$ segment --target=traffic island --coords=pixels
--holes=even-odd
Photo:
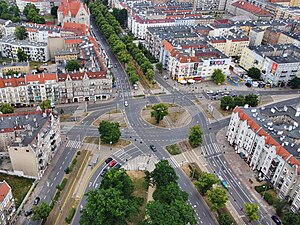
[[[93,126],[99,127],[100,122],[102,121],[106,121],[115,122],[119,123],[119,124],[121,128],[125,128],[128,127],[128,126],[124,118],[126,118],[120,109],[114,109],[102,115],[93,122]]]

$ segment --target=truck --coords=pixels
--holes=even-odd
[[[228,183],[221,177],[223,176],[218,175],[218,179],[220,180],[222,185],[223,185],[224,188],[228,189],[229,187]]]

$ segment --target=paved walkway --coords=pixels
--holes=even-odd
[[[155,169],[155,165],[158,161],[158,159],[153,155],[140,155],[128,161],[127,163],[123,165],[123,168],[126,170],[146,170],[150,172],[151,172]]]

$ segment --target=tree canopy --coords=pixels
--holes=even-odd
[[[106,121],[101,121],[99,125],[98,132],[99,130],[101,141],[104,143],[113,144],[118,142],[120,138],[121,134],[120,127],[119,123],[117,123]]]
[[[223,189],[219,186],[217,186],[217,187],[211,190],[208,190],[207,193],[206,192],[208,198],[212,205],[212,209],[215,210],[216,210],[225,206],[226,201],[227,203],[228,198],[226,190]]]
[[[195,182],[196,187],[197,187],[202,194],[206,194],[207,191],[212,189],[212,186],[220,182],[218,178],[213,174],[205,172],[202,172],[199,177],[198,181]]]
[[[233,98],[230,96],[225,96],[221,98],[221,108],[224,110],[230,110],[236,107],[237,106],[243,106],[246,104],[247,104],[252,107],[256,107],[258,105],[259,101],[258,96],[255,94],[249,93],[251,94],[249,94],[245,96],[240,95]]]
[[[218,217],[218,221],[220,225],[230,225],[234,224],[234,221],[230,215],[226,214],[222,214]]]
[[[156,68],[161,74],[163,70],[163,64],[161,62],[157,62],[159,63],[156,63]]]
[[[285,213],[283,221],[282,220],[283,224],[293,225],[291,224],[300,224],[300,214],[299,212],[295,213],[294,213],[290,211],[290,212]]]
[[[259,103],[258,96],[254,94],[249,94],[245,96],[245,103],[252,107],[256,107],[258,104]]]
[[[113,8],[112,14],[117,20],[122,27],[126,27],[127,15],[127,10],[125,8],[121,9]]]
[[[14,108],[8,103],[2,103],[0,107],[0,112],[2,112],[4,114],[9,114],[14,112]]]
[[[258,68],[254,67],[250,68],[247,72],[247,75],[252,78],[258,80],[262,79],[261,78],[261,72]]]
[[[234,108],[234,101],[232,97],[230,96],[225,96],[221,98],[221,109],[226,110],[230,110]]]
[[[178,200],[186,202],[188,199],[188,194],[180,189],[177,183],[173,182],[171,182],[165,186],[161,186],[154,191],[153,195],[153,199],[164,203],[171,204],[174,200]]]
[[[0,19],[9,20],[11,20],[13,22],[19,22],[20,20],[20,11],[17,5],[9,3],[11,4],[9,7],[9,5],[6,1],[2,0],[0,2]]]
[[[43,101],[42,101],[40,105],[40,108],[43,110],[52,108],[51,107],[51,100],[47,99]]]
[[[47,218],[51,211],[51,207],[45,202],[43,202],[38,206],[34,206],[32,209],[33,214],[32,215],[31,219],[34,221],[42,220],[43,219]]]
[[[15,37],[19,40],[25,40],[28,36],[28,34],[25,27],[23,26],[17,26],[15,29]]]
[[[153,117],[157,120],[156,121],[158,125],[162,119],[163,121],[163,118],[169,114],[168,110],[168,106],[166,104],[162,103],[159,103],[152,106],[152,108],[153,111],[151,111],[151,117]]]
[[[225,76],[222,71],[221,69],[218,69],[214,70],[214,71],[212,75],[212,80],[217,84],[222,84],[225,80]]]
[[[18,48],[17,53],[17,57],[19,62],[24,62],[28,60],[28,55],[24,52],[22,48]]]
[[[24,7],[23,13],[29,21],[34,23],[43,24],[45,23],[45,20],[39,13],[40,10],[33,4],[29,3]]]
[[[70,60],[68,61],[67,62],[65,68],[66,70],[71,71],[76,71],[74,70],[78,71],[80,67],[80,64],[75,60]]]
[[[245,214],[247,215],[251,222],[252,221],[258,221],[259,218],[258,213],[258,206],[254,203],[246,203],[244,204],[245,208]]]
[[[300,88],[300,78],[298,77],[293,78],[290,82],[290,85],[292,89],[296,89]]]
[[[190,128],[189,135],[189,143],[190,143],[193,148],[194,146],[194,148],[199,146],[202,142],[202,138],[203,132],[200,127],[199,125],[195,125]]]

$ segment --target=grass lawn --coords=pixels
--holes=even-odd
[[[29,190],[31,186],[34,181],[35,180],[31,179],[15,176],[4,174],[0,174],[0,181],[6,180],[5,181],[11,186],[12,190],[12,193],[15,200],[16,206],[16,208],[18,208],[25,196]]]
[[[181,153],[181,151],[179,147],[178,148],[177,144],[171,144],[173,145],[166,146],[167,151],[172,155],[176,155]]]

